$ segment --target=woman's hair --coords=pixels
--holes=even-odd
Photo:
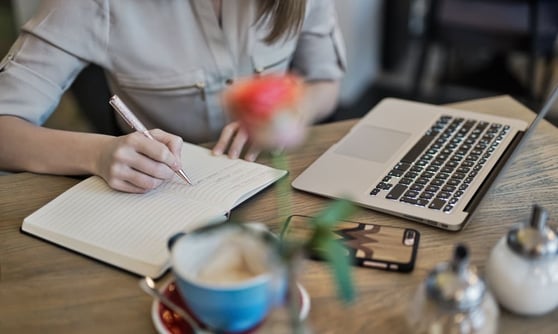
[[[259,0],[258,16],[258,21],[266,20],[269,17],[271,25],[271,29],[265,39],[265,42],[270,43],[276,42],[283,37],[289,37],[296,33],[302,26],[304,19],[307,0]]]

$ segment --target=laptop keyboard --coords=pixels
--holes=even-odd
[[[385,196],[386,199],[398,201],[434,210],[440,210],[449,214],[463,196],[466,190],[480,172],[497,147],[509,132],[510,126],[443,115],[435,123],[414,146],[375,187],[369,194],[375,196]]]

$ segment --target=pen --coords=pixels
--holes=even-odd
[[[117,95],[114,95],[110,98],[109,103],[118,113],[126,122],[131,128],[142,133],[143,135],[152,140],[156,140],[149,132],[145,127],[139,120]],[[194,185],[191,180],[186,174],[183,169],[175,170],[175,172],[178,176],[190,185]]]

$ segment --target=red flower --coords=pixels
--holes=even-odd
[[[224,99],[225,107],[242,125],[247,131],[253,141],[265,147],[272,148],[281,148],[293,146],[300,142],[303,138],[301,121],[297,111],[298,105],[303,93],[303,81],[294,75],[286,75],[269,75],[243,79],[238,81],[224,92]]]
[[[225,103],[235,117],[242,121],[247,120],[250,124],[254,121],[267,121],[279,110],[292,108],[297,104],[302,92],[302,84],[298,77],[291,75],[268,75],[245,79],[240,80],[230,87],[225,93]]]

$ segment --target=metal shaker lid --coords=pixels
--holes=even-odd
[[[547,225],[548,215],[547,211],[542,207],[535,204],[533,206],[531,219],[528,223],[511,230],[507,236],[507,244],[515,253],[525,257],[533,259],[554,256],[558,256],[558,235]]]
[[[455,248],[453,258],[450,263],[442,263],[435,267],[426,280],[426,290],[429,297],[441,307],[457,311],[467,311],[479,305],[483,300],[486,289],[485,283],[476,273],[473,267],[469,266],[469,252],[467,247],[462,244],[458,244]]]

